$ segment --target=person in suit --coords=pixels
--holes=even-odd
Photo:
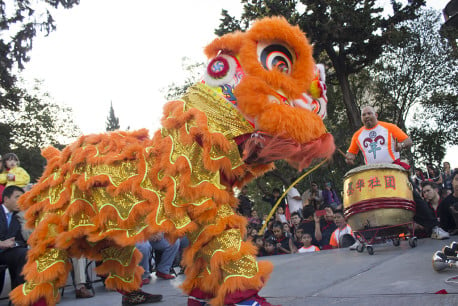
[[[14,288],[23,283],[25,278],[21,275],[23,267],[26,263],[27,243],[22,234],[22,227],[17,215],[19,211],[17,203],[18,198],[24,193],[23,189],[12,184],[4,189],[2,197],[2,204],[0,210],[0,264],[7,265],[11,278],[11,287]]]

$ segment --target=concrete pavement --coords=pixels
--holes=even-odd
[[[374,246],[375,254],[371,256],[366,252],[360,253],[346,249],[328,250],[315,253],[274,256],[261,258],[261,260],[271,260],[275,268],[267,285],[261,290],[260,295],[267,298],[272,304],[293,305],[368,305],[372,306],[399,305],[458,305],[458,284],[445,283],[445,280],[458,274],[458,269],[445,271],[440,273],[433,271],[431,264],[431,258],[434,252],[454,241],[458,241],[458,236],[452,236],[451,239],[440,241],[427,238],[419,240],[417,248],[411,248],[405,240],[398,248],[388,244]],[[121,295],[115,292],[106,291],[100,282],[94,284],[96,296],[90,299],[75,299],[73,286],[66,286],[60,305],[69,306],[91,305],[98,306],[114,306],[121,305]],[[167,281],[154,278],[151,283],[143,288],[147,292],[164,294],[163,301],[154,305],[186,305],[187,300],[178,287],[185,277],[181,275],[176,279]],[[8,276],[1,297],[6,296],[10,289]],[[449,293],[441,295],[434,293],[444,288]],[[8,300],[1,300],[0,305],[8,305]]]

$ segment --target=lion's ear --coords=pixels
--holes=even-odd
[[[231,33],[215,39],[210,44],[205,47],[204,52],[208,58],[213,58],[217,56],[221,52],[227,53],[233,55],[237,55],[243,43],[243,40],[245,36],[243,32],[234,32],[236,33]]]

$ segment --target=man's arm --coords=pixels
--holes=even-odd
[[[12,248],[16,246],[15,238],[13,237],[7,239],[6,240],[0,241],[0,249],[7,249]]]
[[[352,153],[348,152],[347,152],[345,157],[345,161],[347,164],[354,165],[356,157],[356,155]]]
[[[399,152],[402,150],[404,150],[410,148],[413,144],[413,143],[410,137],[409,137],[402,142],[397,142],[396,147],[396,151]]]

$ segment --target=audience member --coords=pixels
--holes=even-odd
[[[314,206],[308,205],[310,206],[305,206],[303,209],[303,219],[300,226],[303,230],[304,234],[307,233],[311,234],[312,240],[312,244],[318,246],[319,244],[315,237],[315,231],[320,231],[320,225],[319,220],[318,218],[318,222],[316,222],[315,217],[315,211],[313,207]]]
[[[254,241],[255,238],[258,234],[258,230],[255,228],[249,226],[248,229],[248,234],[247,241],[255,242]]]
[[[438,211],[441,200],[439,193],[439,190],[437,186],[434,182],[429,181],[425,181],[421,184],[422,188],[423,198],[424,198],[432,212],[438,220],[439,221]]]
[[[275,220],[282,223],[286,223],[287,221],[284,211],[282,207],[278,207],[275,215]]]
[[[325,207],[324,209],[326,213],[324,217],[320,219],[320,231],[316,230],[315,231],[315,237],[318,242],[320,247],[324,250],[333,248],[330,244],[330,239],[332,234],[337,228],[335,221],[335,218],[333,210],[329,207]]]
[[[156,269],[156,276],[162,279],[166,279],[166,280],[175,278],[175,276],[170,273],[173,263],[177,255],[180,245],[180,239],[178,239],[171,245],[161,232],[151,237],[148,241],[140,242],[136,244],[137,249],[141,252],[143,256],[139,264],[144,268],[144,273],[142,277],[142,284],[149,284],[151,279],[150,272],[150,261],[149,261],[152,250],[162,251],[159,262],[155,261]]]
[[[258,236],[255,237],[254,243],[258,250],[257,255],[258,256],[260,256],[262,253],[264,249],[264,241],[263,236],[258,235]]]
[[[302,236],[301,241],[303,245],[298,251],[300,253],[304,253],[320,251],[320,250],[317,246],[313,245],[312,244],[312,236],[308,233],[304,233]]]
[[[264,244],[264,248],[261,251],[259,256],[264,256],[279,255],[276,245],[277,245],[276,241],[274,237],[270,237],[270,238],[265,240]]]
[[[295,212],[291,214],[291,232],[294,234],[297,229],[299,228],[301,223],[302,223],[302,219],[299,213],[297,212]]]
[[[262,198],[263,201],[270,203],[271,207],[273,208],[277,202],[281,195],[280,189],[274,187],[271,194],[264,194],[264,196]],[[283,197],[282,200],[280,202],[279,206],[283,207],[284,210],[286,207],[285,199]]]
[[[452,181],[451,179],[453,172],[451,169],[450,163],[448,162],[444,162],[443,165],[443,170],[441,174],[443,183],[443,189],[446,190],[447,194],[447,196],[453,192],[452,187]]]
[[[12,153],[7,153],[2,157],[3,165],[3,171],[0,175],[0,184],[4,184],[6,188],[13,185],[21,187],[25,187],[30,181],[30,177],[26,170],[20,167],[20,162],[16,154]]]
[[[310,189],[307,189],[302,196],[303,202],[304,202],[304,206],[311,205],[315,210],[319,210],[323,202],[323,196],[322,191],[318,188],[318,184],[316,182],[312,182],[310,186],[311,186]]]
[[[266,240],[271,237],[274,237],[273,229],[273,225],[275,221],[272,217],[267,223],[266,230],[264,234],[264,237]]]
[[[303,245],[302,240],[303,232],[304,232],[302,228],[297,228],[293,236],[293,237],[292,241],[294,246],[295,246],[296,250],[301,248]]]
[[[330,240],[330,244],[332,248],[336,248],[347,247],[347,246],[342,244],[342,240],[343,240],[345,235],[349,235],[353,237],[354,237],[351,227],[346,222],[343,211],[337,211],[334,213],[335,217],[335,223],[337,227],[337,228],[332,234]]]
[[[426,180],[422,170],[419,168],[415,168],[414,174],[412,178],[413,184],[415,189],[420,193],[421,189],[421,183]]]
[[[438,213],[440,220],[440,224],[442,228],[448,231],[453,232],[457,229],[458,221],[457,223],[458,203],[458,172],[454,171],[451,178],[451,182],[453,191],[453,193],[451,194],[442,201],[439,207]]]
[[[298,190],[293,186],[288,192],[287,195],[287,201],[289,208],[290,214],[297,212],[300,214],[303,206],[301,196]],[[291,183],[295,182],[296,180],[294,177],[292,180],[291,178]]]
[[[427,170],[426,174],[427,180],[431,181],[435,183],[439,186],[442,186],[443,181],[439,171],[432,165],[434,164],[427,164]]]
[[[338,195],[334,189],[332,187],[331,182],[325,182],[325,187],[322,192],[323,202],[323,206],[319,208],[322,209],[326,206],[330,207],[334,210],[342,210],[343,206]]]
[[[286,237],[291,238],[292,238],[292,234],[290,225],[286,222],[285,222],[283,223],[282,224],[284,233]]]
[[[238,197],[239,201],[238,210],[239,214],[248,218],[251,216],[251,213],[253,205],[252,201],[249,198],[247,194],[248,190],[248,189],[245,185],[241,190],[241,192]]]
[[[11,288],[14,288],[25,282],[21,273],[26,261],[27,247],[26,241],[22,235],[22,231],[21,224],[16,216],[19,211],[17,203],[18,198],[24,193],[22,188],[14,185],[10,185],[5,188],[2,195],[2,209],[0,209],[0,264],[7,265],[11,276]]]
[[[251,217],[248,219],[249,223],[254,225],[258,230],[261,227],[262,223],[261,219],[258,216],[258,214],[256,210],[252,210],[251,213]]]
[[[276,249],[277,247],[278,254],[291,254],[292,252],[292,243],[291,239],[285,236],[282,223],[281,223],[277,221],[273,225],[273,231],[276,244]]]

